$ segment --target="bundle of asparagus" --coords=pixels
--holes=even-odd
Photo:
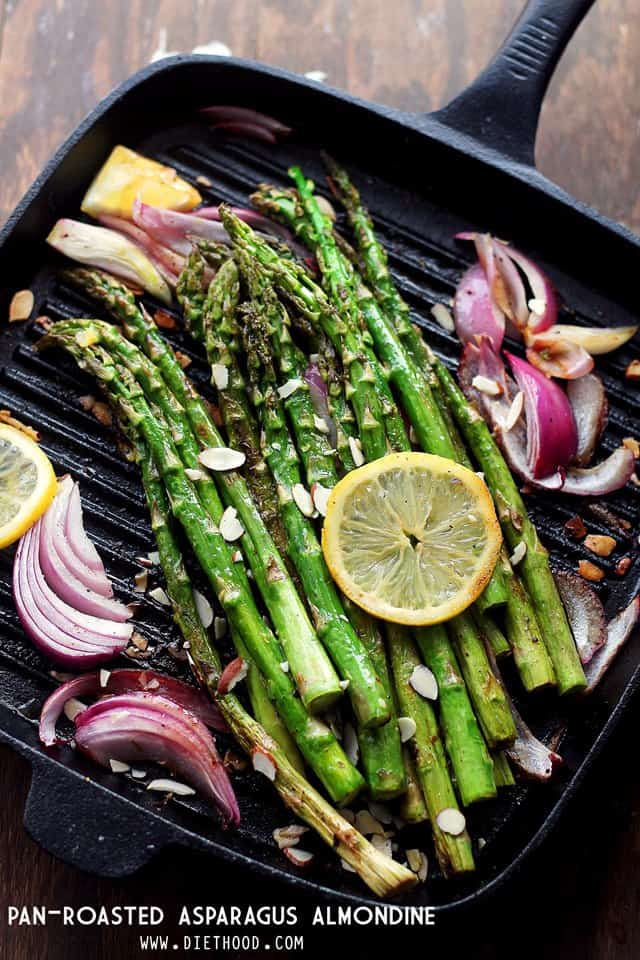
[[[124,285],[100,271],[74,268],[66,277],[99,301],[120,327],[95,319],[73,319],[55,323],[39,346],[60,345],[99,380],[136,450],[170,598],[198,681],[216,698],[235,736],[248,753],[266,755],[280,796],[381,896],[400,892],[415,882],[414,874],[367,842],[307,781],[304,769],[315,775],[333,802],[344,807],[365,789],[373,800],[394,803],[406,822],[430,821],[437,858],[444,874],[462,874],[475,868],[463,807],[491,797],[514,781],[505,752],[519,736],[509,697],[493,658],[512,654],[525,691],[555,686],[562,695],[585,686],[584,674],[544,550],[505,463],[488,430],[411,323],[366,210],[344,171],[328,160],[333,188],[343,202],[357,242],[355,251],[343,239],[299,168],[291,171],[295,189],[261,186],[252,199],[261,212],[288,225],[316,257],[318,279],[290,252],[262,237],[222,205],[220,212],[231,246],[194,245],[176,287],[187,331],[204,346],[223,426],[219,428],[152,319]],[[415,447],[483,471],[509,546],[527,545],[517,573],[503,548],[489,585],[473,606],[446,623],[415,629],[378,622],[342,595],[328,570],[317,535],[330,490],[357,465]],[[227,618],[237,654],[249,666],[247,684],[254,720],[235,696],[218,686],[221,664],[198,617],[189,579],[173,529],[180,525]],[[434,679],[436,702],[416,686],[414,677],[421,669]]]

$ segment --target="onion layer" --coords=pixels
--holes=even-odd
[[[576,644],[581,662],[586,665],[596,652],[605,642],[607,630],[606,621],[602,604],[595,590],[586,583],[584,579],[576,574],[566,571],[557,571],[554,576]]]
[[[476,343],[478,337],[487,337],[495,351],[500,350],[505,332],[505,316],[492,300],[486,275],[480,264],[474,264],[463,276],[456,290],[453,308],[457,335],[463,343]]]
[[[607,422],[608,405],[604,388],[601,378],[591,373],[577,379],[569,381],[567,385],[567,396],[573,412],[578,434],[578,443],[575,463],[579,466],[586,466],[590,461]]]
[[[610,621],[607,627],[607,636],[604,644],[595,654],[586,668],[587,687],[585,693],[591,693],[603,677],[613,661],[630,636],[640,617],[640,596],[636,596],[629,605]]]
[[[132,205],[132,218],[135,224],[156,241],[182,256],[189,256],[193,246],[191,236],[218,243],[229,244],[229,238],[222,224],[214,220],[202,218],[196,215],[177,212],[155,207],[137,200]]]

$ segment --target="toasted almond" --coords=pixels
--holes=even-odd
[[[515,548],[512,553],[510,557],[510,561],[513,566],[517,566],[523,559],[526,554],[527,550],[527,545],[524,541],[520,541]]]
[[[40,315],[35,319],[35,323],[39,325],[45,332],[49,331],[53,325],[53,322],[50,316],[44,315]]]
[[[274,759],[269,753],[261,749],[254,749],[251,755],[253,768],[264,775],[271,781],[275,780],[277,769]]]
[[[100,669],[99,674],[99,683],[101,688],[105,688],[107,686],[109,679],[111,675],[111,671],[104,669]]]
[[[247,676],[249,668],[249,663],[240,657],[236,657],[226,665],[221,674],[218,683],[217,691],[220,696],[224,696],[233,690],[237,684],[243,680]]]
[[[285,661],[280,662],[279,666],[283,673],[289,673],[290,667],[289,662],[285,660]]]
[[[215,363],[211,365],[211,371],[212,379],[217,389],[221,391],[226,390],[229,384],[229,369],[225,364],[219,363]]]
[[[331,489],[326,487],[319,483],[314,483],[311,487],[311,497],[315,508],[322,517],[326,517],[328,501],[331,493]]]
[[[237,517],[237,510],[233,507],[229,506],[225,510],[220,521],[219,530],[224,539],[228,542],[233,542],[239,539],[245,533],[244,528]]]
[[[10,303],[9,312],[9,323],[24,321],[28,319],[33,311],[34,303],[34,295],[31,290],[25,289],[15,293]]]
[[[148,640],[143,636],[139,633],[134,631],[131,637],[131,642],[136,649],[142,651],[146,651],[148,647]]]
[[[383,836],[373,835],[371,838],[371,843],[373,847],[385,856],[392,858],[393,856],[393,846],[391,841]]]
[[[163,310],[159,309],[155,311],[153,318],[155,323],[159,328],[172,330],[177,328],[177,323],[175,317]]]
[[[329,425],[326,420],[319,416],[314,414],[313,419],[315,429],[320,433],[328,435],[330,431]]]
[[[628,379],[636,380],[640,379],[640,360],[637,359],[630,362],[627,367],[625,371],[625,377]]]
[[[113,416],[110,408],[106,403],[97,400],[91,409],[91,413],[98,422],[105,426],[111,426],[113,422]]]
[[[416,731],[416,723],[411,717],[398,717],[398,725],[400,734],[401,742],[406,742],[414,736]]]
[[[409,682],[412,688],[422,697],[433,701],[437,700],[438,696],[438,687],[436,679],[433,673],[427,666],[422,664],[415,666],[410,677]]]
[[[506,433],[513,429],[519,420],[522,414],[524,406],[524,395],[522,391],[519,391],[514,398],[512,402],[505,420],[503,428]]]
[[[150,551],[147,555],[150,562],[155,565],[159,565],[160,561],[159,551]]]
[[[292,488],[292,495],[294,501],[303,515],[307,517],[313,517],[315,510],[314,502],[312,497],[308,490],[300,483],[295,483]]]
[[[194,795],[196,791],[191,787],[186,784],[168,779],[161,778],[152,780],[147,786],[146,790],[153,791],[171,793],[181,796],[189,796]]]
[[[365,457],[362,448],[361,439],[350,436],[348,442],[352,458],[356,467],[362,466],[365,462]]]
[[[480,392],[493,397],[499,396],[503,392],[501,385],[496,380],[480,375],[476,375],[472,381],[472,386]]]
[[[356,829],[365,836],[370,836],[376,834],[380,836],[384,836],[384,829],[382,825],[366,808],[356,813],[355,822]]]
[[[341,865],[343,869],[347,872],[353,873],[354,874],[358,872],[351,866],[344,858],[340,858]]]
[[[631,557],[627,556],[621,558],[618,562],[616,566],[616,574],[619,576],[625,576],[632,564]]]
[[[275,829],[272,835],[274,840],[280,849],[291,847],[297,845],[301,836],[308,831],[309,828],[298,824],[292,824],[285,827]]]
[[[198,590],[194,588],[193,593],[194,599],[198,614],[202,624],[205,629],[209,628],[213,622],[214,617],[212,607],[208,599]]]
[[[466,825],[466,821],[462,812],[454,808],[445,808],[436,816],[436,823],[442,831],[453,836],[458,836],[464,832]]]
[[[171,605],[170,600],[165,590],[161,587],[157,587],[149,591],[148,596],[155,601],[160,604],[167,607]]]
[[[71,721],[73,721],[77,715],[87,709],[87,705],[75,698],[71,698],[65,702],[63,709],[65,716]]]
[[[148,582],[148,571],[146,569],[142,571],[137,573],[134,578],[134,592],[143,593],[146,591]]]
[[[453,332],[455,328],[453,317],[450,310],[443,303],[436,303],[431,308],[431,314],[439,325],[447,332]]]
[[[145,770],[138,768],[131,768],[131,776],[135,779],[143,779],[147,775]]]
[[[94,405],[96,401],[96,397],[91,394],[79,396],[78,400],[81,406],[86,412],[90,412]]]
[[[343,730],[343,743],[345,752],[348,759],[354,766],[357,764],[359,757],[359,746],[356,734],[354,728],[350,723],[345,723]]]
[[[347,690],[350,684],[350,680],[348,679],[344,679],[346,680],[340,680],[339,682],[339,686],[342,691]]]
[[[576,539],[581,539],[586,536],[587,531],[583,521],[579,515],[576,515],[564,524],[564,528],[570,536]]]
[[[122,773],[130,771],[130,765],[115,759],[109,759],[109,763],[112,773]]]
[[[543,315],[546,309],[546,302],[539,298],[531,298],[528,302],[528,307],[531,312],[538,317]]]
[[[239,563],[243,562],[243,558],[242,554],[240,550],[237,550],[232,553],[231,558],[233,563]]]
[[[216,640],[220,640],[224,637],[226,633],[227,627],[226,619],[221,617],[216,616],[214,619],[214,636]]]
[[[314,859],[314,854],[308,851],[294,847],[284,847],[283,852],[288,859],[296,866],[300,868],[308,868]]]
[[[237,469],[243,465],[246,459],[245,454],[239,451],[224,447],[214,447],[203,450],[199,455],[198,459],[204,466],[211,470],[219,472],[233,470]]]
[[[194,178],[198,184],[207,187],[212,187],[213,185],[212,181],[207,177],[201,174]]]
[[[175,357],[182,369],[186,369],[190,366],[192,362],[191,358],[179,350],[175,350]]]
[[[606,535],[589,534],[584,541],[584,546],[599,557],[608,557],[617,546],[617,542],[613,537]]]
[[[640,442],[636,439],[632,437],[624,437],[621,444],[632,452],[635,459],[640,459]]]
[[[188,478],[193,482],[199,481],[205,476],[202,470],[190,468],[185,468],[185,473]]]
[[[605,575],[602,569],[590,561],[586,560],[580,560],[578,564],[578,573],[585,579],[589,581],[596,582],[601,581]]]
[[[303,381],[299,378],[294,378],[287,381],[281,386],[277,390],[279,397],[284,400],[291,396],[294,393],[303,386]]]

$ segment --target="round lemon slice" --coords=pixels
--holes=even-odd
[[[57,491],[57,480],[50,460],[35,441],[19,430],[6,424],[0,424],[0,549],[16,541],[45,512]]]
[[[440,623],[460,613],[478,597],[491,577],[498,555],[502,538],[492,499],[483,479],[470,470],[447,459],[421,452],[391,454],[351,472],[336,485],[329,499],[321,540],[327,565],[340,588],[354,602],[376,617],[397,623],[416,626]]]

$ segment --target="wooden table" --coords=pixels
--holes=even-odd
[[[365,97],[417,111],[439,107],[473,78],[500,42],[523,0],[395,0],[387,5],[370,0],[271,0],[260,4],[238,0],[4,0],[1,17],[0,92],[1,142],[0,218],[7,215],[57,145],[113,86],[149,61],[155,50],[189,51],[197,44],[224,43],[237,55],[273,63],[300,72],[323,70],[329,82]],[[636,742],[640,709],[635,709],[599,764],[583,796],[558,833],[507,896],[465,924],[403,935],[401,944],[436,949],[439,939],[484,959],[507,955],[627,960],[640,956],[640,777]],[[640,229],[640,20],[634,0],[600,0],[577,33],[554,78],[543,111],[537,154],[540,168],[574,194],[635,229]],[[6,928],[6,905],[13,903],[60,905],[162,904],[172,917],[176,903],[204,903],[224,897],[231,903],[292,902],[287,889],[253,883],[247,875],[185,853],[165,854],[135,878],[111,882],[81,875],[42,852],[22,831],[22,812],[30,777],[26,764],[4,749],[0,753],[0,778],[3,814],[0,820],[0,959],[13,960],[44,955],[50,960],[88,955],[111,960],[140,956],[136,933],[122,928],[60,929]],[[316,932],[303,955],[312,956],[323,939]],[[344,933],[331,933],[328,944],[345,943]],[[374,943],[380,949],[385,936],[376,930]],[[369,941],[367,931],[357,931],[362,946]]]

